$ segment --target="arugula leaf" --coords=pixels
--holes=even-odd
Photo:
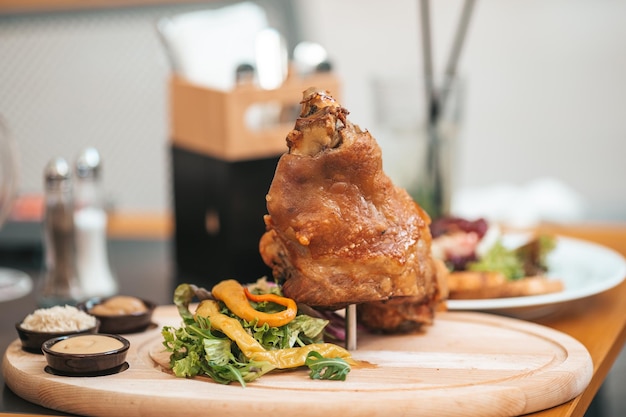
[[[318,351],[310,351],[304,364],[310,368],[310,376],[312,379],[325,380],[339,380],[344,381],[351,369],[349,364],[343,358],[324,358]]]

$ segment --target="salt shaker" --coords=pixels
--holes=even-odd
[[[82,295],[76,269],[76,260],[73,209],[73,199],[70,167],[64,158],[57,158],[50,161],[44,170],[45,194],[45,209],[43,226],[45,258],[43,275],[40,283],[37,300],[38,304],[42,307],[50,307],[55,305],[74,304],[79,301]]]
[[[107,297],[118,293],[118,283],[111,270],[108,257],[106,227],[107,229],[107,215],[104,207],[101,183],[101,157],[97,149],[90,147],[80,153],[75,162],[76,179],[75,184],[75,208],[74,219],[76,231],[77,259],[78,274],[83,292],[86,297]]]

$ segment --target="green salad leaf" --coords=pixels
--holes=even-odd
[[[209,320],[199,316],[197,324],[192,318],[193,323],[187,322],[180,328],[165,326],[161,332],[164,339],[163,345],[170,354],[170,365],[173,372],[177,377],[184,377],[188,378],[200,375],[207,375],[217,382],[224,384],[236,381],[245,387],[245,382],[249,382],[274,369],[273,365],[267,362],[254,362],[238,358],[232,349],[233,345],[232,341],[218,332],[211,333]]]
[[[479,261],[469,263],[467,269],[471,271],[488,272],[499,272],[506,276],[508,279],[513,280],[521,279],[525,276],[522,262],[516,255],[514,251],[507,248],[498,240],[490,249]]]
[[[501,241],[497,241],[478,261],[469,263],[466,268],[471,271],[490,272],[500,272],[510,280],[517,280],[527,277],[543,273],[548,270],[547,258],[549,254],[556,246],[556,240],[553,236],[545,235],[539,235],[518,248],[507,248]]]

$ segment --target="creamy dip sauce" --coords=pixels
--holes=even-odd
[[[124,346],[122,342],[115,338],[103,335],[81,335],[64,339],[54,344],[50,349],[51,351],[63,353],[82,354],[102,353],[118,349]]]
[[[95,306],[88,311],[92,314],[104,316],[122,315],[139,313],[147,311],[147,308],[143,301],[135,297],[127,296],[115,296]]]

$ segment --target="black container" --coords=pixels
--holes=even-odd
[[[89,311],[97,305],[107,301],[110,297],[103,298],[99,297],[93,297],[85,301],[77,304],[77,308],[95,317],[99,321],[99,333],[121,334],[136,333],[146,330],[152,323],[152,319],[153,313],[156,307],[156,303],[144,299],[140,299],[146,308],[146,310],[127,314],[120,314],[102,315]]]
[[[69,338],[83,336],[79,335],[64,336],[48,340],[44,342],[41,348],[49,367],[52,368],[54,374],[68,376],[95,376],[112,374],[121,371],[121,367],[125,362],[128,351],[130,347],[130,342],[122,336],[111,334],[99,334],[98,336],[113,338],[121,342],[122,346],[119,348],[98,353],[74,353],[60,352],[52,350],[53,345]]]
[[[21,322],[15,324],[16,329],[21,342],[23,350],[33,353],[42,354],[42,345],[48,340],[64,336],[76,335],[93,334],[99,333],[100,322],[96,320],[96,325],[87,329],[79,330],[56,332],[44,332],[25,329],[21,326]]]
[[[265,198],[271,184],[280,155],[261,159],[234,161],[227,161],[171,145],[175,223],[175,247],[176,283],[192,283],[209,289],[216,283],[225,279],[235,279],[242,283],[254,282],[258,278],[271,275],[271,270],[263,263],[259,251],[259,241],[265,230],[263,217],[267,212]]]

